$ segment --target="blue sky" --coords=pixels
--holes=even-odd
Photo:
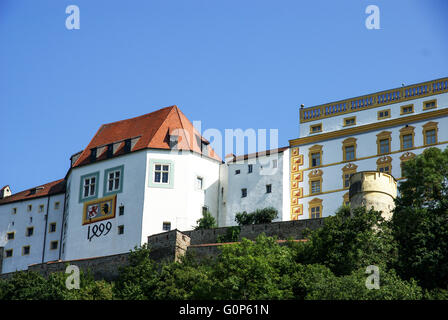
[[[288,145],[288,140],[298,137],[298,111],[301,103],[310,106],[369,93],[442,77],[448,76],[448,0],[370,0],[311,1],[255,0],[159,0],[107,0],[0,0],[0,126],[1,132],[0,185],[11,184],[13,193],[64,177],[69,167],[69,157],[86,146],[101,124],[149,113],[159,108],[176,104],[192,120],[201,120],[203,129],[216,128],[223,131],[227,128],[279,128],[279,145]],[[67,30],[65,7],[73,4],[80,8],[81,30]],[[367,30],[365,8],[372,3],[380,8],[380,30]]]

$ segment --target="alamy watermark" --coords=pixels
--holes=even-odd
[[[365,273],[370,275],[366,278],[365,284],[366,288],[370,290],[373,289],[380,289],[380,280],[379,269],[377,266],[373,265],[369,265],[366,269]]]
[[[79,30],[80,28],[80,11],[78,6],[74,5],[70,5],[66,7],[66,14],[70,15],[66,18],[65,25],[68,30]]]
[[[370,5],[366,7],[365,12],[365,13],[370,15],[366,18],[365,23],[366,28],[370,30],[375,29],[380,29],[380,10],[378,6],[374,5]]]
[[[68,265],[65,271],[66,274],[70,274],[67,278],[65,283],[68,290],[76,289],[80,289],[80,271],[78,266],[74,265]]]

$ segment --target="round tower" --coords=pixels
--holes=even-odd
[[[394,200],[397,195],[397,183],[395,179],[392,175],[386,173],[375,171],[361,171],[353,174],[350,179],[349,199],[351,208],[353,209],[364,206],[369,210],[372,206],[376,211],[382,211],[382,216],[388,220],[392,217],[392,211],[395,207]]]

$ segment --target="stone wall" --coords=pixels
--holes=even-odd
[[[303,232],[307,227],[313,230],[322,226],[325,218],[321,218],[317,219],[312,219],[277,222],[265,224],[261,224],[241,226],[241,230],[239,240],[243,238],[254,240],[259,234],[263,233],[267,236],[273,237],[275,236],[279,239],[295,239],[293,240],[303,239]],[[191,239],[191,245],[217,243],[217,237],[221,235],[225,235],[229,227],[221,227],[212,229],[184,231],[183,234],[188,235]]]

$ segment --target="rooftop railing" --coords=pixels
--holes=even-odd
[[[367,109],[405,101],[427,96],[448,92],[448,77],[417,84],[375,93],[358,97],[330,103],[302,109],[300,111],[300,123],[307,122],[340,115],[350,113]]]

